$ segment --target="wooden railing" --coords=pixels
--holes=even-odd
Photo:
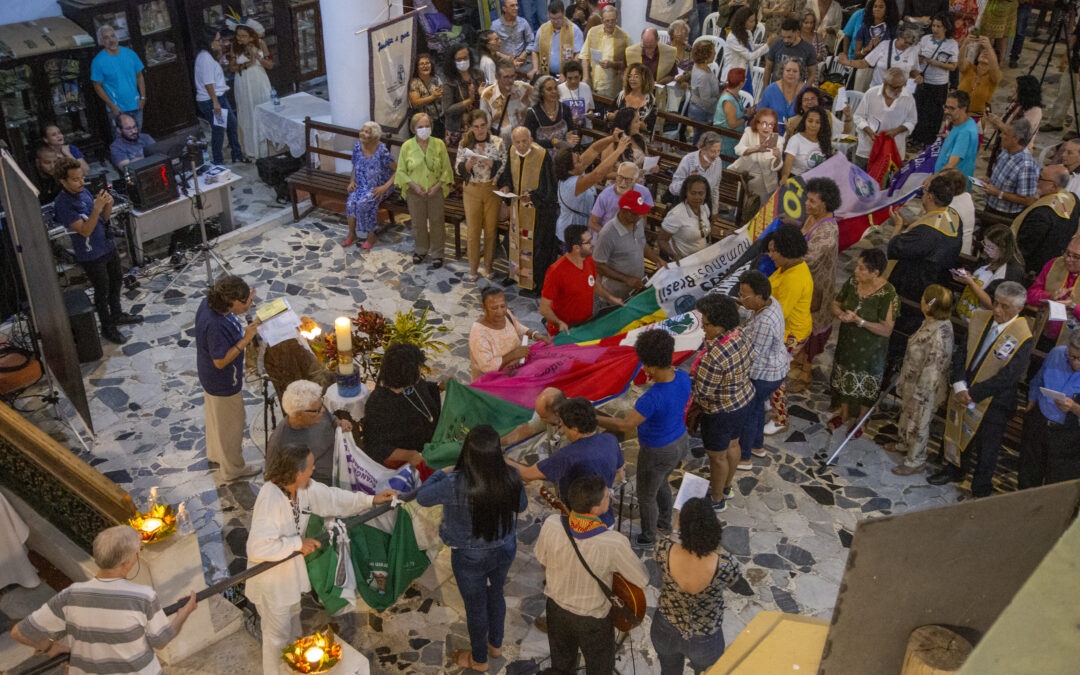
[[[0,482],[81,547],[89,551],[95,536],[101,530],[124,522],[136,512],[129,494],[5,404],[0,403]]]

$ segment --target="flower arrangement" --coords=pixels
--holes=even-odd
[[[341,645],[335,641],[331,627],[328,625],[324,630],[298,639],[282,650],[282,659],[290,668],[293,672],[309,674],[327,672],[340,661],[342,652]]]
[[[427,309],[418,315],[412,312],[396,312],[393,322],[388,322],[384,314],[361,307],[357,315],[352,321],[352,350],[363,380],[372,382],[377,377],[384,349],[388,344],[402,342],[415,344],[428,356],[437,353],[446,353],[449,349],[448,345],[436,338],[437,333],[448,332],[450,328],[443,325],[433,325],[427,321]],[[332,371],[336,370],[338,361],[337,338],[332,330],[316,334],[309,341],[313,351],[325,367]]]
[[[166,539],[176,531],[177,525],[177,519],[172,507],[168,505],[156,504],[150,508],[148,512],[139,514],[128,520],[128,524],[140,533],[143,543],[154,543]]]

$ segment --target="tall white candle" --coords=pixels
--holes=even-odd
[[[335,327],[337,348],[338,352],[351,351],[351,320],[346,317],[338,317],[335,321]]]

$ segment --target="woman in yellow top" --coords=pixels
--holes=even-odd
[[[769,278],[772,289],[772,296],[780,303],[784,316],[786,331],[785,345],[791,355],[798,354],[805,346],[810,336],[812,328],[811,307],[814,289],[813,279],[809,268],[804,259],[808,251],[808,245],[799,227],[795,225],[782,225],[768,235],[766,242],[768,255],[776,265],[777,269]],[[772,435],[787,429],[787,405],[786,386],[782,383],[770,398],[774,411],[774,417],[765,427],[765,435]]]
[[[426,113],[417,113],[411,118],[410,129],[415,135],[403,143],[399,155],[394,182],[406,197],[414,234],[414,264],[420,264],[429,253],[433,255],[432,270],[442,267],[445,240],[444,201],[453,183],[454,177],[449,157],[443,141],[431,136],[432,120]]]
[[[958,62],[958,68],[960,75],[958,89],[967,92],[970,97],[968,113],[978,123],[982,118],[1002,77],[1002,72],[990,39],[984,36],[976,37],[969,35],[960,43]],[[970,62],[967,57],[970,40],[976,40],[978,47],[974,63]]]

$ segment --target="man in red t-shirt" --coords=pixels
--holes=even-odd
[[[539,311],[546,320],[549,333],[554,337],[561,331],[569,331],[571,326],[583,323],[592,317],[595,295],[614,305],[624,305],[622,301],[607,291],[597,280],[596,265],[592,258],[593,234],[585,225],[571,225],[566,228],[564,236],[568,251],[548,269],[543,286]]]

